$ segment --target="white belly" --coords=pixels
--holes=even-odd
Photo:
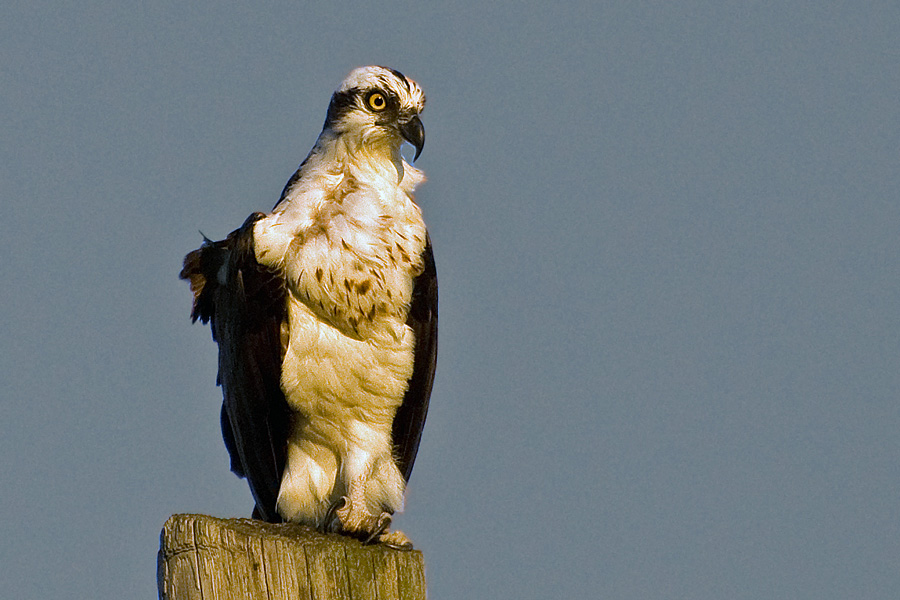
[[[288,520],[318,524],[331,504],[342,496],[350,496],[366,516],[377,517],[383,511],[394,512],[402,509],[404,481],[393,460],[391,431],[394,417],[402,401],[412,373],[414,341],[412,331],[402,323],[393,323],[400,332],[399,340],[385,335],[378,342],[350,337],[331,325],[320,320],[304,303],[293,300],[289,308],[290,339],[283,363],[282,387],[289,405],[295,414],[288,445],[287,462],[278,501],[278,512]]]
[[[396,409],[401,403],[412,373],[414,340],[412,332],[403,322],[387,317],[392,335],[381,335],[367,338],[351,337],[331,324],[324,322],[303,303],[292,299],[289,308],[289,341],[283,364],[282,387],[290,406],[310,419],[321,418],[331,421],[339,431],[335,440],[353,443],[353,431],[346,431],[345,420],[362,420],[378,428],[390,428]]]
[[[409,194],[420,173],[403,189],[395,186],[375,189],[355,183],[344,190],[301,194],[253,226],[256,260],[279,271],[286,280],[289,293],[288,322],[282,336],[285,347],[281,385],[294,416],[288,443],[287,460],[277,504],[278,514],[289,520],[319,525],[332,502],[347,495],[351,507],[339,515],[346,529],[371,529],[381,513],[401,510],[405,483],[393,459],[391,433],[394,416],[404,397],[413,368],[414,334],[405,323],[411,300],[414,279],[424,269],[421,256],[425,245],[425,225]]]

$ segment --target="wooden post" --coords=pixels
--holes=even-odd
[[[164,524],[158,556],[158,587],[160,600],[351,600],[425,600],[424,561],[421,552],[392,549],[382,545],[364,545],[356,539],[334,534],[322,534],[308,527],[292,524],[272,524],[250,519],[221,519],[203,515],[174,515]]]

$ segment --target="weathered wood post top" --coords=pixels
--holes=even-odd
[[[420,551],[392,549],[381,544],[365,545],[355,539],[335,534],[322,534],[308,527],[292,524],[272,524],[250,519],[223,519],[202,515],[173,515],[163,527],[158,558],[158,587],[160,600],[297,600],[422,600],[426,599],[423,556]]]

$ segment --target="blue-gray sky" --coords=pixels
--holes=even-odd
[[[427,144],[418,165],[430,176],[418,197],[432,232],[440,277],[441,346],[432,407],[400,525],[425,553],[432,598],[894,598],[900,586],[900,360],[900,9],[895,2],[742,2],[729,1],[518,3],[219,3],[7,2],[0,20],[0,241],[0,340],[0,587],[9,598],[154,598],[158,532],[168,515],[182,511],[246,517],[252,505],[246,484],[231,475],[218,427],[219,390],[214,386],[216,353],[207,328],[188,322],[190,291],[177,277],[182,257],[206,235],[220,238],[253,211],[269,209],[320,130],[330,93],[353,66],[387,64],[418,80],[427,92]]]

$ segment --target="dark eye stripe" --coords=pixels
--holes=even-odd
[[[350,88],[346,90],[337,91],[333,94],[326,118],[325,127],[331,127],[343,119],[346,114],[353,111],[362,109],[378,115],[378,124],[385,124],[396,118],[400,109],[400,100],[394,93],[383,88],[368,89],[368,91],[358,88]],[[382,103],[374,106],[369,102],[376,94],[380,95]]]

